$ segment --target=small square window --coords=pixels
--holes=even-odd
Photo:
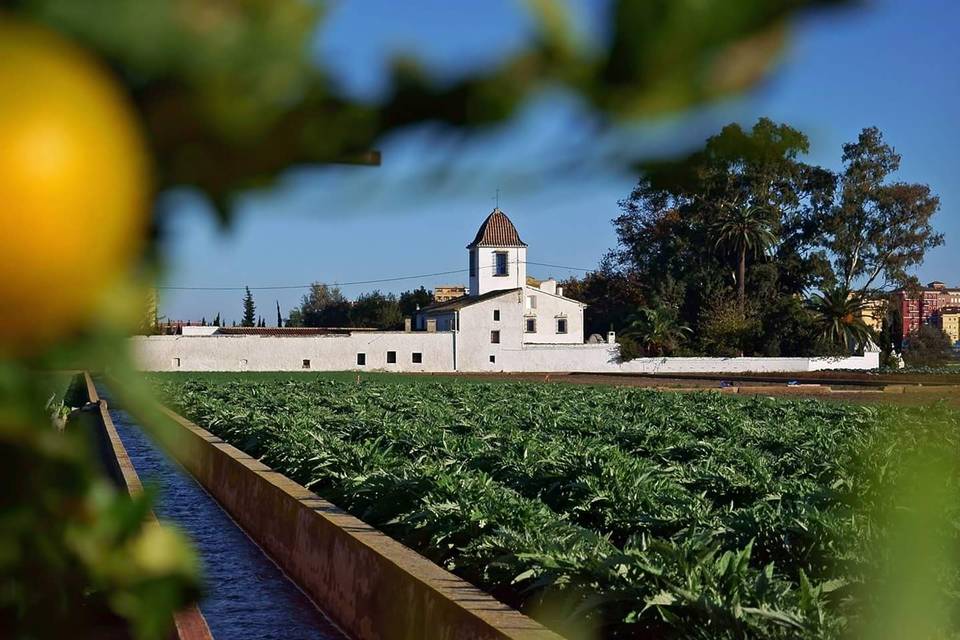
[[[500,310],[498,309],[494,309],[493,312],[493,320],[495,321],[499,321],[500,319]]]
[[[500,342],[500,331],[498,330],[492,330],[490,336],[490,340],[492,344],[499,344]]]
[[[397,360],[396,353],[395,351],[388,351],[386,355],[387,363],[390,364],[395,364]]]
[[[302,369],[310,369],[311,365],[311,363],[310,359],[303,359],[302,362]]]
[[[173,368],[179,368],[181,365],[181,361],[179,357],[176,357],[172,358],[171,364]]]
[[[357,365],[360,366],[365,366],[366,362],[366,358],[365,353],[358,353],[357,356]]]
[[[495,355],[490,355],[489,357],[489,361],[490,363],[494,363],[496,362],[496,358]]]
[[[536,333],[536,318],[527,318],[525,321],[525,333]]]
[[[422,363],[422,353],[420,352],[413,352],[412,355],[412,362],[418,364]]]
[[[567,334],[567,318],[558,318],[556,322],[556,332],[559,334]]]

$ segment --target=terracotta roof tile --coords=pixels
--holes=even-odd
[[[474,240],[467,248],[484,247],[526,247],[527,245],[521,240],[515,227],[508,217],[499,208],[495,208],[482,224],[479,229]]]

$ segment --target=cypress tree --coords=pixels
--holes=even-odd
[[[277,312],[277,325],[278,329],[283,327],[283,323],[282,316],[280,308],[279,301],[276,302]]]
[[[241,325],[243,327],[254,327],[256,320],[256,309],[253,297],[248,286],[246,288],[246,292],[243,301],[243,315]]]

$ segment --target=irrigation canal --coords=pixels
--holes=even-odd
[[[238,526],[190,475],[156,446],[127,413],[113,406],[108,392],[98,385],[102,397],[108,398],[109,412],[131,461],[144,485],[157,487],[159,495],[154,505],[155,514],[163,521],[174,523],[190,535],[201,558],[206,582],[206,593],[199,605],[213,636],[218,640],[272,639],[295,640],[345,640],[346,636],[306,597]]]

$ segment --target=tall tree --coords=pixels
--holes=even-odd
[[[755,256],[765,253],[776,241],[776,237],[771,228],[770,215],[762,208],[758,206],[735,205],[722,207],[719,216],[711,227],[715,248],[726,248],[738,255],[737,285],[739,306],[742,312],[745,307],[746,260],[748,255]]]
[[[277,327],[282,329],[283,325],[283,320],[279,303],[278,299],[276,302],[277,320]]]
[[[678,310],[680,323],[690,326],[702,326],[705,312],[716,300],[736,297],[744,301],[748,290],[759,316],[749,318],[741,311],[743,321],[758,330],[742,334],[744,352],[788,356],[806,349],[783,331],[784,316],[809,289],[821,283],[829,274],[829,262],[824,255],[818,224],[829,207],[836,180],[829,171],[800,161],[809,148],[807,137],[794,128],[762,118],[749,131],[733,123],[708,140],[702,150],[679,162],[648,165],[630,196],[620,202],[622,213],[614,222],[619,244],[606,258],[613,270],[641,284],[643,298]],[[690,345],[694,351],[711,348],[694,335]],[[750,254],[757,255],[746,269]],[[731,253],[737,266],[731,270]]]
[[[379,291],[374,291],[369,293],[361,294],[351,306],[350,311],[350,322],[351,326],[387,329],[397,329],[403,327],[403,316],[397,299],[394,294],[384,294]]]
[[[255,311],[256,309],[253,297],[249,287],[246,287],[245,294],[243,301],[243,312],[241,324],[242,327],[254,327],[256,318]]]
[[[927,250],[943,244],[943,235],[935,231],[930,222],[931,218],[939,209],[939,199],[927,185],[891,181],[890,176],[899,170],[901,158],[890,145],[886,144],[880,131],[875,127],[863,129],[856,142],[843,145],[844,169],[840,177],[836,202],[825,220],[826,246],[833,258],[836,279],[840,287],[857,291],[863,295],[917,283],[908,274],[908,269],[921,263]]]
[[[218,312],[213,321],[213,326],[220,327],[221,325],[220,313]]]

